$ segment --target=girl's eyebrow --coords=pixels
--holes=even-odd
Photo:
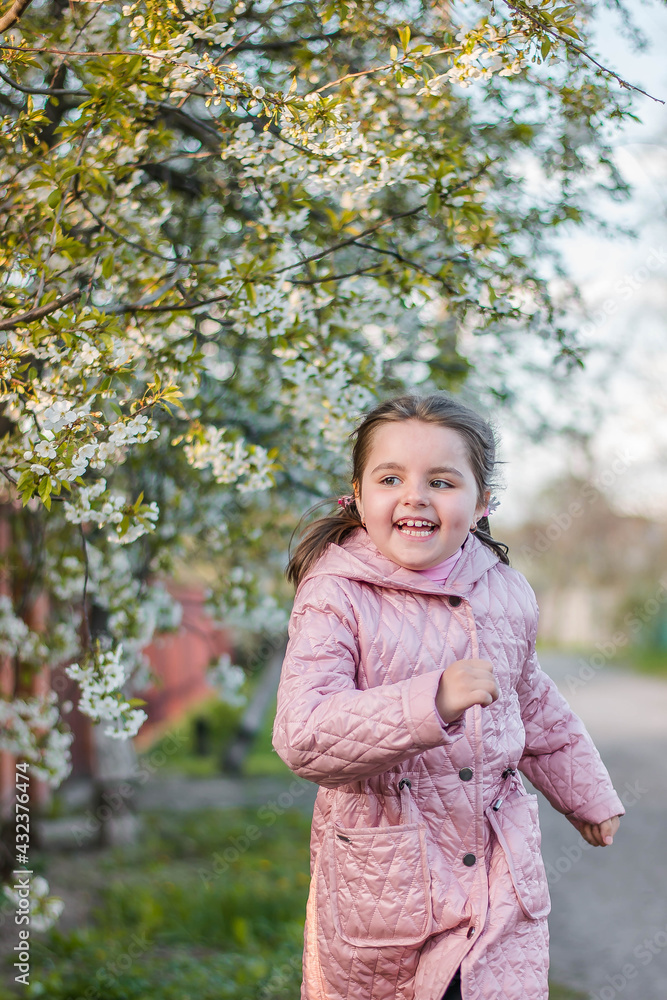
[[[437,473],[442,473],[451,474],[453,473],[463,479],[464,477],[462,473],[454,467],[448,466],[439,466],[426,470],[426,475],[431,475]],[[391,469],[401,471],[405,471],[405,467],[395,462],[384,462],[375,467],[371,473],[373,475],[380,470]]]

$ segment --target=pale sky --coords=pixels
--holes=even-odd
[[[620,511],[667,519],[667,190],[667,106],[637,95],[634,111],[643,121],[627,123],[613,140],[620,169],[637,190],[631,201],[619,206],[605,198],[604,218],[626,222],[637,230],[638,239],[606,238],[580,232],[558,239],[566,264],[580,287],[593,318],[581,327],[581,339],[592,351],[585,370],[568,378],[567,403],[545,391],[537,380],[526,380],[511,411],[498,413],[506,488],[500,495],[502,506],[495,517],[498,527],[513,524],[534,511],[533,495],[547,482],[573,467],[572,455],[565,442],[553,436],[539,445],[528,442],[522,430],[533,402],[562,422],[575,412],[578,424],[593,429],[591,453],[614,506]],[[653,2],[642,5],[631,3],[634,19],[651,41],[649,50],[638,54],[620,34],[618,16],[605,10],[600,11],[597,47],[601,62],[648,92],[667,101],[667,9]],[[530,348],[529,359],[539,362],[540,345]]]

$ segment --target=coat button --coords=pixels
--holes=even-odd
[[[475,932],[475,928],[476,927],[472,926],[468,929],[467,934],[467,939],[471,939]]]
[[[459,777],[464,781],[468,781],[472,779],[473,775],[473,771],[470,767],[465,767],[459,770]]]
[[[465,866],[470,867],[476,863],[476,857],[473,853],[468,853],[462,859]]]
[[[462,601],[461,597],[454,595],[449,595],[448,599],[450,606],[454,607],[458,607]]]

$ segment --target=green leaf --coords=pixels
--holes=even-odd
[[[55,189],[50,194],[47,199],[47,203],[50,208],[55,209],[59,206],[62,200],[62,193],[59,189]]]
[[[39,484],[38,491],[40,497],[45,503],[51,492],[51,481],[50,476],[44,476]]]
[[[428,196],[426,204],[427,210],[430,216],[433,217],[439,213],[441,206],[441,197],[438,191],[433,191]]]
[[[163,391],[163,399],[171,402],[175,402],[179,399],[182,398],[183,394],[176,386],[172,386]]]
[[[396,46],[392,44],[390,47],[390,58],[392,61],[396,61],[398,57],[398,50]]]
[[[143,55],[138,54],[129,59],[125,68],[128,75],[133,75],[139,72],[142,66],[143,62]]]
[[[411,30],[409,25],[407,25],[402,28],[398,28],[398,32],[402,47],[405,53],[408,48],[411,36]]]
[[[18,491],[23,491],[27,487],[33,487],[35,479],[35,474],[30,470],[24,470],[19,479],[17,485]]]

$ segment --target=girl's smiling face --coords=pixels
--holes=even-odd
[[[374,432],[371,449],[364,469],[361,484],[354,483],[357,507],[371,539],[381,553],[405,568],[420,570],[436,565],[455,553],[483,512],[489,497],[488,491],[480,503],[465,440],[459,432],[448,427],[415,419],[382,423]],[[424,526],[406,524],[408,520],[429,522]]]

